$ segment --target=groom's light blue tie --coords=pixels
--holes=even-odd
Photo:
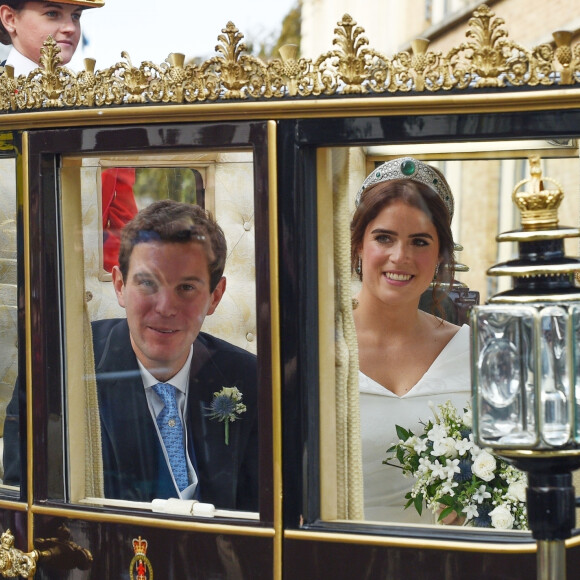
[[[184,490],[188,485],[188,479],[182,423],[179,414],[176,400],[175,389],[171,384],[159,383],[153,386],[153,388],[163,401],[165,406],[157,417],[157,421],[160,432],[163,439],[173,474],[180,491]]]

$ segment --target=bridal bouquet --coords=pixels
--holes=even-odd
[[[382,463],[402,468],[404,474],[415,479],[412,489],[406,495],[407,502],[405,508],[412,506],[421,514],[424,505],[435,513],[439,513],[438,522],[454,513],[466,525],[504,529],[527,530],[526,497],[527,478],[525,474],[474,443],[472,431],[472,415],[470,407],[460,414],[450,401],[438,406],[438,410],[430,403],[435,418],[424,425],[423,433],[417,435],[397,425],[396,430],[400,441],[387,451],[392,455]]]

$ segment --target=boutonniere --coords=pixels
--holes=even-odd
[[[216,419],[221,422],[224,422],[225,428],[225,444],[229,446],[229,424],[240,418],[240,414],[246,411],[246,407],[242,402],[242,393],[235,387],[224,387],[218,392],[214,392],[213,398],[208,409],[208,417],[211,419]]]

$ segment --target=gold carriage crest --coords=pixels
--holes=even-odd
[[[130,566],[130,576],[131,580],[153,580],[153,570],[151,564],[146,555],[148,544],[147,540],[142,539],[140,535],[137,539],[134,538],[132,542],[133,544],[134,556],[131,561]]]

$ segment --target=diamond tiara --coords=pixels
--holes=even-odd
[[[391,160],[381,165],[372,171],[364,181],[356,196],[356,207],[360,203],[362,195],[365,190],[378,183],[390,181],[407,179],[421,183],[431,188],[441,198],[448,210],[451,221],[454,211],[454,199],[450,189],[442,174],[434,168],[418,160],[411,157],[404,157]]]

